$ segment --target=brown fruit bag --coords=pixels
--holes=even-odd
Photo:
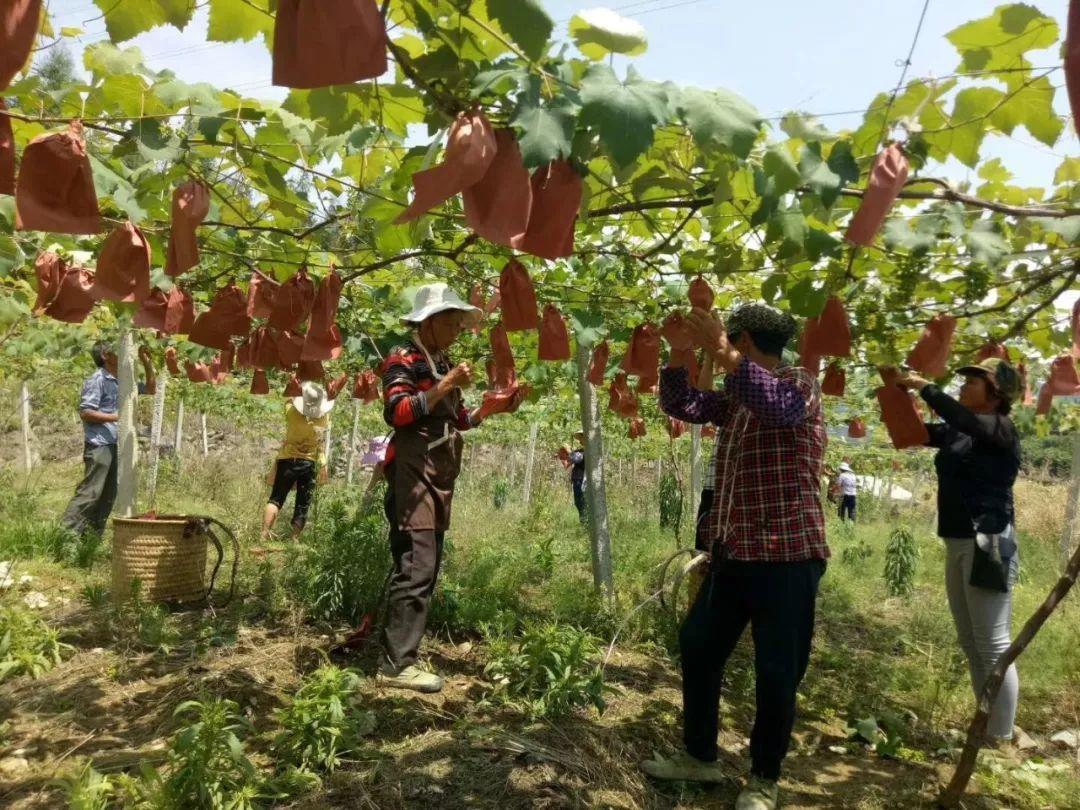
[[[233,369],[234,354],[234,350],[231,348],[219,352],[210,365],[210,370],[212,378],[212,382],[216,385],[224,382]]]
[[[666,420],[666,429],[669,436],[673,440],[678,438],[686,433],[688,426],[686,422],[669,417]]]
[[[821,315],[807,320],[804,332],[804,349],[809,356],[849,357],[851,353],[851,336],[849,323],[843,304],[837,296],[829,296]]]
[[[268,277],[256,269],[253,273],[249,282],[247,305],[247,314],[249,318],[269,318],[273,311],[277,291],[281,285],[276,281]]]
[[[305,340],[303,336],[287,330],[283,330],[278,333],[276,344],[278,349],[279,364],[283,367],[288,368],[294,366],[303,360],[303,349]]]
[[[525,166],[512,130],[500,129],[495,132],[496,148],[495,157],[481,181],[463,190],[462,195],[466,225],[481,237],[493,243],[512,248],[520,248],[528,227],[532,204],[531,178]]]
[[[628,431],[628,437],[633,440],[635,440],[646,435],[646,425],[643,419],[639,417],[635,417],[630,420]]]
[[[166,308],[162,332],[166,334],[188,334],[191,330],[195,321],[194,303],[189,293],[178,285],[176,284],[166,297]]]
[[[255,330],[249,339],[251,343],[251,363],[258,368],[282,368],[277,338],[271,328],[263,326]]]
[[[1064,44],[1064,58],[1065,82],[1075,129],[1080,133],[1080,0],[1070,0],[1068,13],[1066,34]]]
[[[827,367],[824,378],[821,385],[821,390],[824,395],[840,397],[844,396],[846,385],[846,371],[834,363]]]
[[[236,351],[236,367],[240,369],[254,368],[253,356],[254,357],[251,337],[247,336],[239,345]]]
[[[695,351],[692,347],[681,350],[672,349],[670,353],[670,358],[672,362],[680,361],[682,366],[687,369],[691,386],[696,386],[698,382],[699,368]]]
[[[497,149],[495,135],[489,120],[476,110],[465,113],[460,113],[451,127],[443,162],[437,166],[413,174],[413,183],[415,191],[413,201],[396,220],[394,224],[400,224],[414,220],[456,195],[481,181],[494,161]]]
[[[347,372],[343,372],[340,376],[329,381],[326,388],[327,398],[333,400],[337,398],[348,382],[348,376]]]
[[[937,315],[926,326],[919,340],[908,356],[906,363],[908,367],[931,378],[941,378],[947,373],[957,322],[956,318],[946,315]]]
[[[210,366],[205,363],[192,363],[189,361],[185,361],[185,368],[188,380],[194,383],[213,383],[213,375]]]
[[[320,361],[301,361],[299,364],[297,374],[301,381],[311,381],[321,383],[325,380],[325,372],[323,365]]]
[[[658,374],[660,350],[660,332],[652,323],[647,323],[637,326],[633,331],[627,352],[620,366],[627,373],[636,375],[647,380],[656,378]]]
[[[492,354],[493,365],[489,377],[489,383],[494,389],[499,390],[510,388],[515,384],[516,378],[515,362],[506,331],[502,323],[498,323],[489,333],[489,342]]]
[[[7,109],[4,99],[0,96],[0,195],[14,195],[16,187],[16,165],[15,146],[11,120],[5,113]]]
[[[178,361],[177,349],[171,346],[164,351],[164,358],[167,369],[170,375],[179,376],[181,372]]]
[[[353,398],[362,400],[365,404],[376,401],[380,399],[380,394],[378,388],[378,379],[376,375],[372,370],[368,369],[356,375],[352,393]]]
[[[143,301],[150,293],[151,248],[141,230],[129,221],[112,231],[104,243],[97,262],[93,295],[98,300],[104,299],[127,303]]]
[[[998,358],[1011,363],[1010,353],[1005,345],[991,339],[979,349],[976,356],[976,363],[991,358]]]
[[[510,406],[515,396],[521,391],[528,394],[528,386],[519,386],[515,385],[502,390],[488,390],[483,393],[481,406],[478,411],[478,417],[483,418],[496,414],[505,412]]]
[[[91,168],[82,134],[82,124],[74,120],[65,132],[41,135],[33,139],[24,150],[16,187],[16,230],[74,234],[95,234],[100,231],[101,222]]]
[[[91,292],[94,282],[93,274],[85,268],[76,266],[66,266],[56,295],[44,310],[44,314],[56,320],[68,323],[82,323],[93,308],[95,300]]]
[[[712,310],[715,299],[714,293],[707,281],[703,277],[699,276],[689,283],[688,297],[692,307],[707,310]]]
[[[37,296],[32,310],[35,315],[40,315],[58,294],[62,280],[66,271],[66,265],[59,255],[49,251],[40,253],[35,262],[35,271],[37,282]]]
[[[587,376],[588,382],[595,386],[599,386],[603,385],[606,370],[610,356],[610,348],[607,341],[603,341],[594,348],[591,358]]]
[[[301,89],[309,89],[348,84],[381,76],[387,71],[387,38],[384,21],[375,0],[278,0],[274,31],[272,79],[273,85]]]
[[[190,331],[189,338],[192,342],[205,346],[224,350],[232,348],[231,337],[246,335],[252,323],[246,313],[247,309],[246,296],[234,282],[230,281],[227,285],[219,289],[214,298],[209,309],[197,317]]]
[[[909,162],[898,144],[892,144],[876,157],[861,204],[850,222],[845,238],[854,244],[864,246],[870,245],[883,224],[891,208],[907,179],[909,171]]]
[[[571,352],[567,328],[564,320],[558,309],[552,304],[548,304],[545,308],[540,328],[538,358],[543,361],[562,361],[571,359]]]
[[[28,61],[38,33],[42,7],[42,0],[5,0],[0,6],[0,91],[6,90]]]
[[[609,409],[624,418],[633,418],[638,416],[638,399],[629,389],[626,371],[621,371],[616,374],[609,388]]]
[[[210,195],[209,189],[201,182],[192,180],[182,184],[174,190],[172,199],[170,233],[165,270],[170,277],[177,277],[199,263],[199,254],[196,230],[209,213]]]
[[[861,419],[852,419],[848,425],[848,438],[861,439],[866,437],[867,433],[865,425]]]
[[[296,374],[291,374],[287,382],[284,392],[284,397],[296,397],[302,395],[302,390],[301,383]]]
[[[1074,356],[1080,357],[1080,298],[1078,298],[1073,307],[1071,315],[1070,328],[1073,345],[1072,352]],[[1080,36],[1080,31],[1077,35]]]
[[[302,360],[328,360],[337,359],[342,353],[342,337],[335,322],[343,284],[342,279],[333,268],[330,273],[320,284],[314,299],[310,323],[303,348]]]
[[[531,180],[532,205],[527,228],[519,249],[539,257],[553,259],[572,256],[574,251],[574,228],[583,197],[583,183],[581,177],[567,160],[556,160],[534,171]]]
[[[821,373],[822,356],[811,347],[812,341],[810,334],[808,325],[804,330],[800,338],[799,345],[799,366],[816,376]]]
[[[273,310],[268,323],[278,329],[296,331],[311,314],[315,296],[315,285],[308,275],[307,267],[301,267],[293,276],[280,286],[275,295]]]
[[[1061,354],[1051,363],[1050,376],[1048,382],[1051,392],[1055,396],[1075,396],[1080,395],[1080,377],[1077,372],[1076,359],[1069,354]]]
[[[255,369],[253,374],[252,381],[249,393],[253,395],[265,395],[269,394],[269,384],[264,369]]]
[[[502,316],[502,325],[508,332],[529,330],[538,328],[538,305],[532,282],[525,267],[515,259],[511,259],[502,270],[499,281],[499,288]]]
[[[881,410],[881,416],[894,447],[899,450],[914,447],[924,446],[929,441],[929,435],[913,396],[897,384],[898,372],[894,369],[881,368],[879,372],[884,382],[883,386],[877,389],[876,394]]]

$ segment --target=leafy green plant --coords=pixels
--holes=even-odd
[[[884,576],[888,593],[893,596],[908,597],[914,592],[915,581],[920,553],[917,541],[911,530],[906,527],[897,527],[891,534],[886,550],[885,559]]]
[[[102,631],[108,633],[123,650],[142,650],[166,653],[180,641],[178,630],[172,624],[169,610],[163,606],[148,602],[143,595],[142,583],[136,578],[132,583],[130,597],[119,603],[109,604],[100,586],[91,586],[83,589],[82,597],[94,611],[95,620]]]
[[[503,632],[491,639],[485,672],[495,683],[494,696],[509,703],[521,703],[533,718],[564,716],[577,708],[591,705],[602,714],[606,707],[604,695],[614,690],[604,683],[602,670],[596,661],[598,651],[595,640],[585,631],[565,625],[549,623],[527,625],[518,640]]]
[[[0,682],[23,675],[36,679],[60,664],[63,655],[74,648],[60,641],[58,632],[33,613],[12,605],[0,607]]]
[[[112,779],[96,770],[91,761],[87,760],[72,774],[55,780],[54,784],[61,789],[67,802],[68,810],[107,810],[111,805],[111,801],[115,795],[115,785]]]
[[[355,701],[360,678],[353,672],[327,664],[306,677],[299,690],[286,707],[276,712],[276,719],[282,727],[274,742],[274,754],[278,762],[301,769],[331,772],[341,763],[342,757],[356,750],[363,735],[370,732],[373,726],[373,714],[360,711]]]
[[[659,490],[660,522],[661,528],[676,528],[681,518],[683,503],[683,495],[677,477],[669,470],[662,475]]]
[[[492,493],[494,506],[496,510],[502,510],[508,501],[510,488],[509,484],[504,478],[499,478],[494,482]]]
[[[903,724],[895,717],[887,714],[880,717],[853,718],[848,726],[849,737],[854,741],[865,743],[870,746],[877,755],[886,758],[897,758],[903,747],[903,740],[902,736]]]

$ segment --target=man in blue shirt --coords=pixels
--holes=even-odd
[[[116,353],[108,343],[98,341],[90,351],[97,369],[84,383],[78,409],[84,426],[84,477],[77,486],[76,491],[61,520],[62,525],[81,536],[91,532],[99,535],[103,533],[117,494],[117,432],[119,388],[116,376],[118,362]],[[140,346],[139,353],[146,379],[145,385],[139,385],[140,393],[153,394],[157,387],[149,350]]]

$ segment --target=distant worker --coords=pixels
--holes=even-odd
[[[93,532],[99,536],[103,534],[117,495],[117,461],[119,386],[117,378],[118,360],[114,347],[107,342],[99,341],[92,346],[91,355],[97,368],[84,382],[78,408],[84,429],[84,475],[61,520],[61,525],[81,536]],[[149,351],[146,347],[139,347],[138,354],[145,376],[145,384],[138,385],[138,392],[153,395],[156,390],[156,381]]]
[[[285,406],[286,435],[268,478],[272,488],[264,512],[261,539],[270,539],[275,521],[290,492],[295,489],[293,512],[291,524],[293,540],[297,538],[305,527],[317,477],[320,484],[326,482],[328,476],[325,464],[325,437],[329,422],[329,414],[336,401],[328,398],[323,387],[312,382],[304,382],[301,396],[292,398]]]
[[[580,522],[585,523],[587,516],[587,506],[585,494],[585,478],[586,478],[584,445],[585,441],[584,433],[578,431],[574,437],[577,445],[576,449],[570,452],[568,460],[571,468],[571,474],[570,478],[572,487],[574,503],[579,515]]]
[[[857,495],[857,478],[848,462],[842,462],[839,468],[839,475],[837,481],[839,488],[839,516],[841,520],[849,520],[855,523],[856,517]]]

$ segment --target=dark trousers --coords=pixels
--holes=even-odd
[[[743,562],[729,560],[720,562],[701,587],[679,634],[682,661],[684,712],[684,743],[689,754],[703,761],[716,761],[720,695],[725,665],[748,622],[751,626],[755,655],[757,711],[751,737],[752,773],[767,779],[778,780],[782,762],[788,750],[795,714],[797,689],[807,669],[814,627],[815,605],[819,581],[825,569],[824,561],[817,560],[786,563]]]
[[[429,603],[435,587],[441,564],[444,536],[444,532],[405,530],[397,528],[392,488],[385,499],[386,512],[390,525],[390,543],[393,560],[393,568],[388,591],[387,618],[383,633],[383,643],[388,662],[397,671],[416,663],[421,640],[426,628]]]
[[[575,506],[582,522],[586,521],[586,502],[584,490],[585,483],[584,480],[572,480],[573,497]]]
[[[84,447],[84,477],[77,486],[76,491],[61,520],[63,526],[81,535],[92,531],[99,535],[103,534],[117,495],[117,445],[93,446],[87,443]]]
[[[839,516],[841,520],[848,519],[854,522],[856,519],[856,496],[851,495],[842,496],[839,508]]]
[[[292,526],[298,530],[305,526],[314,490],[316,472],[314,462],[306,459],[278,459],[271,494],[267,501],[282,509],[290,491],[295,487],[296,491],[293,510]]]

